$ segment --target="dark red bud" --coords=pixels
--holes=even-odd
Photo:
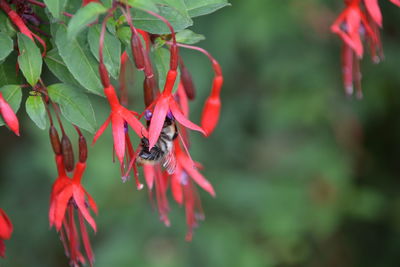
[[[87,145],[87,143],[85,137],[82,135],[80,135],[79,138],[79,161],[83,163],[86,162],[88,154]]]
[[[49,131],[50,139],[52,147],[53,150],[56,155],[60,155],[62,152],[60,140],[58,133],[54,125],[51,125]]]
[[[105,63],[100,62],[99,66],[99,70],[101,81],[103,85],[103,87],[108,87],[110,85],[110,81],[109,77],[108,72],[104,64]]]
[[[63,135],[61,140],[62,150],[63,160],[65,168],[68,172],[72,171],[74,168],[74,156],[71,142],[69,138],[65,135]]]
[[[144,98],[145,106],[148,107],[154,100],[155,96],[154,92],[155,92],[156,83],[153,75],[149,77],[145,77],[144,82],[143,89],[144,87]]]
[[[176,44],[173,44],[170,49],[170,57],[171,55],[170,62],[170,69],[173,70],[177,70],[178,64],[178,46],[177,48]]]
[[[182,61],[180,64],[181,77],[181,81],[188,99],[192,100],[194,99],[196,94],[196,90],[193,81],[192,76],[188,70],[183,63]]]
[[[134,59],[135,65],[138,70],[143,70],[145,67],[144,51],[141,42],[140,37],[136,34],[132,33],[131,40],[131,48]]]

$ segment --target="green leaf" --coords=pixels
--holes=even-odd
[[[22,82],[22,75],[17,75],[16,69],[17,61],[17,54],[16,52],[12,52],[10,56],[8,56],[4,62],[0,64],[0,86],[2,86],[10,84],[21,84]]]
[[[13,37],[16,35],[16,32],[12,24],[9,19],[5,14],[6,13],[0,12],[0,32],[6,33],[8,36]]]
[[[186,29],[182,31],[181,31],[176,34],[176,38],[177,42],[181,43],[190,44],[194,44],[199,42],[203,40],[205,40],[205,36],[200,34],[198,34],[190,30]]]
[[[119,2],[125,3],[135,8],[141,9],[148,10],[155,12],[158,12],[158,9],[154,2],[155,1],[143,0],[122,0]]]
[[[91,92],[98,95],[102,95],[102,90],[103,88],[99,77],[98,70],[98,64],[96,60],[88,49],[85,43],[85,39],[82,35],[78,38],[72,40],[68,40],[65,26],[60,26],[57,31],[56,36],[56,46],[58,47],[59,53],[66,65],[68,69],[77,81],[85,88]]]
[[[18,45],[20,54],[18,57],[18,63],[21,70],[24,76],[30,85],[35,86],[39,79],[42,69],[42,59],[41,54],[39,49],[36,45],[30,38],[23,34],[18,33]]]
[[[6,34],[2,32],[0,32],[0,61],[5,59],[11,52],[13,49],[13,42],[11,38]]]
[[[190,16],[191,17],[195,17],[204,15],[212,13],[219,9],[220,9],[226,6],[230,6],[230,4],[226,1],[228,0],[200,0],[202,1],[196,0],[184,0],[187,7],[187,10]]]
[[[47,125],[46,114],[45,106],[43,102],[42,97],[39,95],[32,95],[27,98],[25,105],[26,105],[26,111],[29,116],[34,123],[41,129],[45,129]]]
[[[58,83],[60,84],[54,84],[48,87],[48,94],[52,101],[56,102],[60,106],[62,115],[70,122],[94,134],[96,127],[96,123],[92,106],[87,95],[77,90],[72,86],[65,84]]]
[[[172,25],[175,31],[180,31],[194,24],[188,13],[186,6],[183,0],[155,0],[156,5],[159,11],[157,13],[167,19]],[[133,21],[136,27],[154,34],[163,34],[170,33],[169,29],[164,22],[153,16],[143,11],[139,10],[134,10]]]
[[[46,56],[44,60],[50,71],[61,81],[65,83],[77,86],[81,86],[80,85],[73,76],[68,69],[66,65],[59,54],[57,48],[55,48],[48,52],[47,52]]]
[[[0,92],[2,92],[3,97],[5,100],[11,107],[16,114],[19,109],[22,97],[22,94],[20,86],[16,85],[6,85],[1,88],[0,87]],[[3,126],[4,124],[3,120],[0,117],[0,126]]]
[[[112,4],[113,0],[101,0],[101,1],[105,7],[110,8],[112,7]]]
[[[52,15],[54,16],[52,17],[59,19],[61,14],[63,11],[66,4],[67,0],[44,0],[44,2]]]
[[[68,39],[72,39],[75,38],[78,33],[82,30],[89,24],[95,21],[99,15],[104,13],[108,10],[102,4],[94,2],[90,3],[84,7],[79,9],[75,15],[73,16],[68,25]]]
[[[114,79],[118,79],[120,67],[121,45],[120,41],[114,36],[110,34],[106,31],[104,39],[103,55],[104,59],[104,63],[107,69],[111,75]],[[99,24],[94,26],[90,27],[88,34],[88,39],[89,45],[93,55],[99,60],[99,42],[101,27]]]
[[[153,51],[152,55],[154,60],[154,64],[156,68],[158,75],[158,79],[160,89],[164,88],[164,87],[166,80],[167,73],[169,69],[170,65],[170,53],[168,49],[164,48],[158,48]],[[178,83],[179,79],[180,81],[180,73],[178,70],[178,75],[175,82],[173,92],[177,91]]]

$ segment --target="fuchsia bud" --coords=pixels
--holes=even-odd
[[[145,66],[144,52],[143,49],[140,38],[137,33],[133,32],[132,31],[131,40],[131,48],[134,59],[135,65],[138,70],[144,70]]]
[[[0,113],[4,119],[5,122],[10,129],[18,136],[20,135],[19,130],[19,123],[17,118],[14,112],[10,106],[3,97],[1,91],[0,93]]]
[[[87,143],[85,137],[82,135],[80,135],[79,138],[79,160],[81,163],[85,163],[87,159],[88,153],[87,147]]]
[[[68,172],[72,171],[74,168],[74,157],[72,145],[70,140],[67,135],[63,135],[61,140],[62,152],[63,157],[63,161],[65,168]]]
[[[58,133],[54,125],[51,125],[49,131],[50,139],[53,150],[56,155],[60,155],[62,152],[60,140]]]
[[[215,129],[219,119],[221,106],[220,96],[220,92],[223,84],[223,80],[222,71],[220,66],[218,62],[214,59],[212,59],[212,65],[215,73],[215,77],[214,77],[210,96],[208,98],[205,103],[203,110],[201,121],[201,125],[205,132],[208,137]]]
[[[182,60],[181,59],[179,66],[181,74],[181,81],[186,94],[189,100],[194,100],[196,93],[195,85],[194,85],[191,73],[188,70],[184,64]]]

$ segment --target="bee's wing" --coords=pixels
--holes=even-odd
[[[171,149],[171,151],[163,157],[161,162],[162,166],[166,169],[167,173],[171,175],[172,174],[175,172],[176,166],[176,160],[173,149]]]

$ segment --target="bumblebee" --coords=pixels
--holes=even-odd
[[[178,132],[177,127],[175,121],[167,116],[164,122],[162,130],[158,139],[155,145],[149,151],[149,140],[145,137],[141,137],[141,150],[138,155],[137,162],[141,164],[149,164],[153,165],[159,163],[166,169],[169,174],[171,174],[174,172],[176,164],[175,157],[173,153],[174,145],[174,141],[178,136]]]

